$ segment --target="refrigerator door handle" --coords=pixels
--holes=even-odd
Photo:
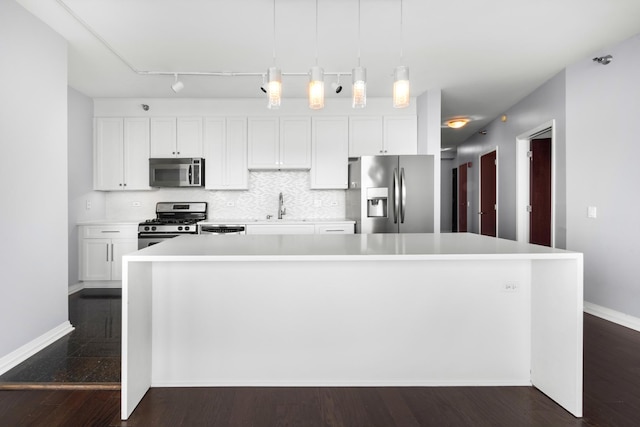
[[[401,195],[400,212],[400,223],[404,223],[406,207],[406,184],[404,168],[401,168],[400,177],[400,191]]]
[[[398,223],[399,204],[400,192],[398,180],[398,170],[396,167],[394,170],[394,183],[393,181],[394,187],[394,224]]]

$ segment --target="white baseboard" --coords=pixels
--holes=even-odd
[[[624,313],[601,306],[585,301],[584,304],[584,312],[601,318],[634,330],[640,331],[640,318],[635,317]]]
[[[115,281],[87,281],[83,282],[84,289],[99,288],[122,288],[122,281],[117,281],[113,280]]]
[[[32,356],[36,353],[65,335],[73,331],[74,328],[69,321],[65,321],[65,322],[33,340],[10,353],[0,359],[0,375],[3,374]]]

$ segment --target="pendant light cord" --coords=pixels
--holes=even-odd
[[[276,2],[277,1],[273,0],[273,53],[272,51],[273,57],[273,64],[275,67],[276,63]]]
[[[358,0],[358,67],[362,66],[361,65],[361,13],[361,0]]]
[[[403,63],[403,12],[403,0],[400,0],[400,62]]]
[[[315,37],[316,37],[315,44],[315,65],[318,66],[318,0],[316,0],[315,5],[315,28],[316,26],[315,31],[316,32]]]

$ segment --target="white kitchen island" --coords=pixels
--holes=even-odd
[[[458,386],[533,385],[579,418],[582,414],[582,346],[583,262],[582,254],[471,234],[360,234],[352,235],[199,235],[178,237],[123,257],[122,418],[127,419],[150,387],[215,386]]]

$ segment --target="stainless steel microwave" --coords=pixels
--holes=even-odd
[[[204,158],[151,158],[149,161],[149,185],[153,187],[204,187]]]

